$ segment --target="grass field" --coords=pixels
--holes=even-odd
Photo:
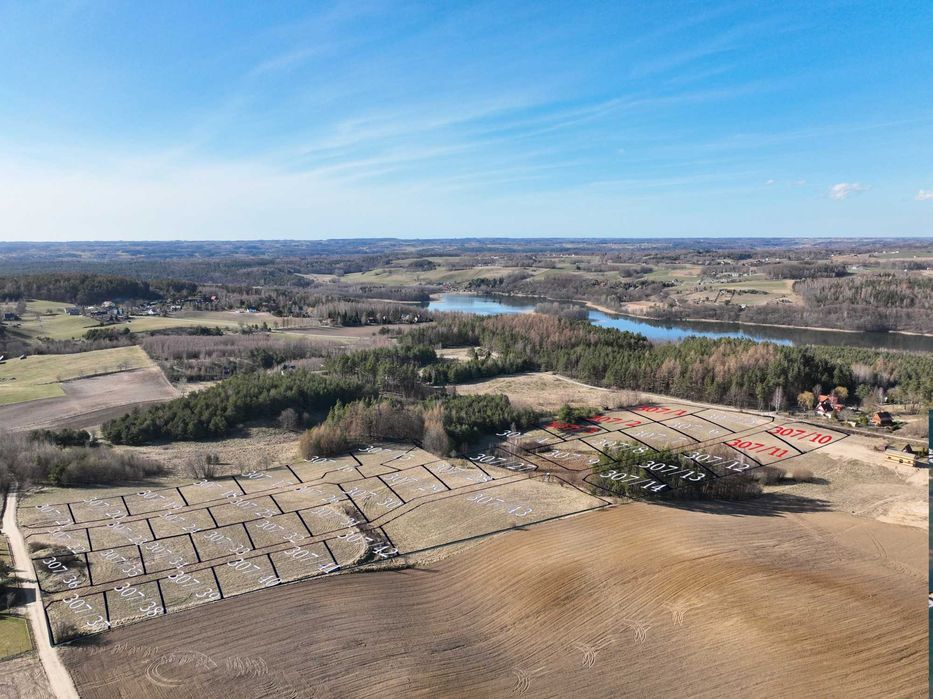
[[[0,660],[21,655],[33,649],[26,620],[20,617],[10,615],[0,614]]]
[[[738,280],[715,280],[707,278],[700,282],[698,278],[685,279],[684,284],[673,291],[674,296],[696,302],[713,302],[720,290],[737,292],[730,302],[735,304],[758,305],[784,298],[794,303],[800,303],[801,299],[793,290],[793,280],[776,280],[766,279],[762,274]],[[730,297],[720,297],[719,304]]]
[[[668,281],[683,282],[696,282],[700,277],[702,268],[696,265],[672,265],[670,266],[660,266],[645,276],[649,280],[664,282]]]
[[[101,326],[97,321],[85,316],[68,316],[65,309],[71,305],[53,301],[35,300],[27,303],[27,310],[22,320],[7,324],[9,334],[13,337],[29,342],[45,337],[56,340],[77,339],[82,338],[88,329]],[[260,325],[265,322],[271,327],[276,327],[283,321],[269,313],[238,313],[231,311],[183,311],[167,317],[155,316],[135,316],[126,324],[111,326],[118,330],[128,327],[134,333],[144,333],[159,330],[197,326],[217,326],[227,330],[235,330],[244,325]],[[300,319],[292,319],[295,324]]]
[[[516,267],[482,266],[468,269],[454,270],[440,269],[425,271],[396,268],[378,269],[360,273],[353,273],[343,276],[340,280],[346,283],[358,283],[362,282],[379,283],[390,285],[405,285],[418,283],[429,284],[460,283],[481,277],[500,277],[517,271],[535,271]]]
[[[71,304],[39,300],[27,302],[27,309],[22,321],[8,324],[8,332],[13,337],[28,341],[32,341],[40,337],[47,337],[58,340],[76,338],[81,337],[88,329],[99,325],[98,321],[82,316],[68,316],[64,310]]]
[[[0,366],[0,405],[4,405],[65,395],[60,382],[96,375],[154,366],[151,360],[139,346],[126,347],[63,355],[32,355],[22,359],[10,359]]]

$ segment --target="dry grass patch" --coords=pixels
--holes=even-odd
[[[639,402],[638,394],[631,391],[615,391],[589,386],[566,379],[549,372],[536,372],[494,378],[455,386],[457,392],[464,395],[505,394],[516,407],[529,408],[545,411],[557,411],[565,404],[575,407],[600,406],[614,407],[633,404]]]
[[[61,382],[87,377],[154,366],[151,360],[140,347],[130,346],[71,354],[35,355],[28,356],[24,359],[9,359],[0,366],[0,405],[4,405],[57,396],[65,395]]]

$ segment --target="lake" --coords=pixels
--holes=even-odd
[[[595,325],[639,333],[656,342],[676,341],[692,336],[715,338],[730,337],[795,345],[812,344],[933,352],[933,337],[906,335],[894,333],[845,332],[788,328],[720,322],[660,321],[606,313],[590,309],[588,314],[589,321]],[[481,315],[511,314],[532,312],[541,299],[507,296],[483,296],[464,294],[446,293],[428,303],[428,309],[434,311],[471,313]]]

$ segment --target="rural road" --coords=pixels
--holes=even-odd
[[[14,565],[22,588],[32,592],[32,600],[27,603],[28,618],[31,625],[33,639],[53,693],[60,699],[78,699],[78,694],[69,672],[62,662],[56,648],[51,645],[46,625],[38,588],[31,562],[25,542],[16,524],[16,514],[18,495],[15,487],[11,487],[3,517],[2,528],[8,539]]]

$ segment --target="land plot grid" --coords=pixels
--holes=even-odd
[[[558,498],[540,496],[554,487],[541,484],[532,466],[519,460],[485,467],[466,460],[442,460],[414,445],[376,444],[338,458],[318,457],[285,467],[135,493],[38,506],[29,511],[26,538],[36,555],[33,559],[52,641],[56,643],[269,587],[352,569],[435,548],[602,507],[610,502],[573,486]]]
[[[344,571],[607,506],[605,479],[620,480],[651,497],[667,495],[688,484],[727,477],[788,460],[843,439],[845,435],[826,428],[749,413],[669,403],[638,406],[601,413],[575,423],[554,421],[524,432],[504,431],[495,435],[492,448],[444,461],[415,445],[373,444],[338,457],[316,457],[275,469],[116,496],[36,506],[24,526],[32,549],[50,635],[54,643],[275,586]],[[594,473],[591,468],[618,448],[639,454],[668,448],[693,464],[692,469],[649,461],[625,469]]]

